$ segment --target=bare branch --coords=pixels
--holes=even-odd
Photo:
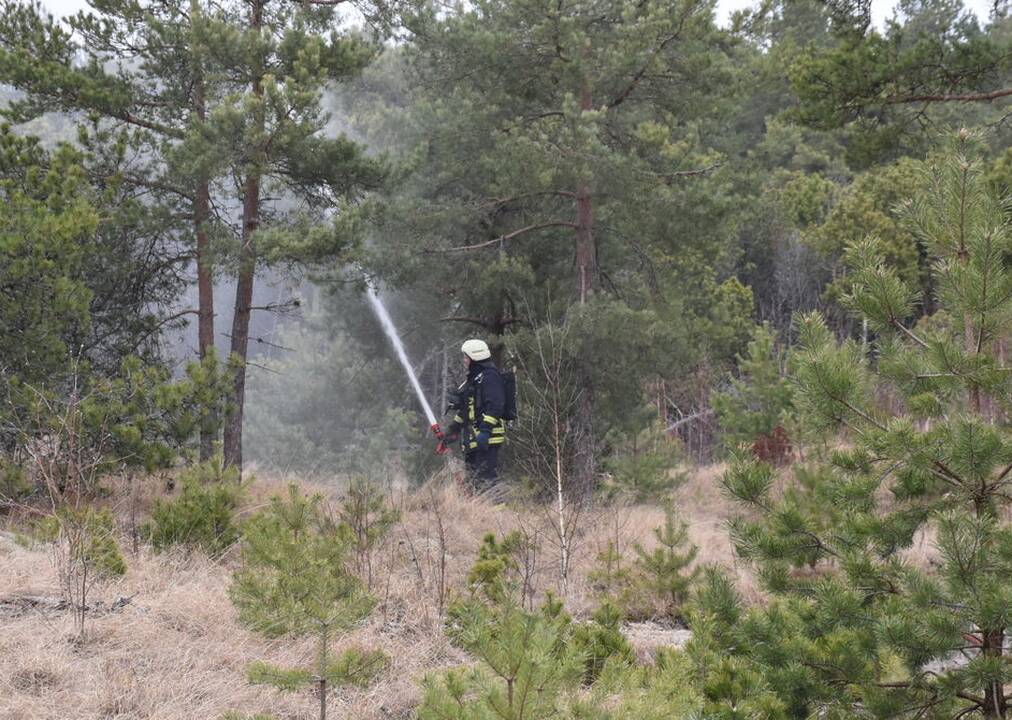
[[[508,318],[500,320],[490,319],[474,316],[449,316],[440,318],[440,322],[460,322],[473,324],[486,328],[492,328],[500,325],[504,326],[522,322],[522,320],[514,318]]]
[[[672,432],[685,425],[695,421],[710,417],[714,415],[714,409],[706,409],[680,419],[666,427],[667,432]]]
[[[269,303],[265,305],[257,306],[250,306],[250,310],[284,313],[292,312],[301,306],[301,301],[297,298],[293,298],[283,302],[273,303]]]

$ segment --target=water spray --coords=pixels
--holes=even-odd
[[[436,450],[437,454],[445,454],[449,449],[445,443],[446,436],[441,428],[423,391],[417,376],[408,358],[402,342],[390,315],[372,285],[367,285],[367,295],[371,305],[380,322],[409,378],[430,425],[430,429],[439,441]]]

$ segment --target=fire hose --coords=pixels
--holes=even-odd
[[[447,441],[452,442],[457,438],[447,436],[445,432],[441,428],[440,424],[438,422],[431,425],[431,430],[439,442],[438,443],[435,450],[436,454],[443,455],[450,451]]]

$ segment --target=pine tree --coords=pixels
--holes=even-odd
[[[143,329],[148,336],[192,313],[198,316],[199,356],[203,361],[214,348],[213,262],[209,239],[224,225],[211,211],[211,184],[226,171],[222,156],[203,144],[209,97],[222,94],[209,91],[206,83],[209,29],[199,3],[179,0],[154,7],[131,2],[103,2],[59,22],[34,3],[7,2],[0,24],[0,77],[26,95],[6,108],[4,114],[18,123],[28,121],[46,112],[82,113],[90,121],[79,126],[78,140],[94,157],[94,172],[101,172],[111,186],[120,188],[120,207],[104,232],[105,247],[119,250],[95,255],[109,265],[128,260],[138,263],[162,245],[184,248],[174,256],[156,258],[177,277],[193,260],[197,273],[199,308],[159,319]],[[210,457],[214,420],[202,432],[202,457]],[[130,318],[121,316],[111,323],[110,335],[121,335]],[[191,163],[180,148],[196,145],[201,158]],[[119,283],[108,289],[111,298],[136,284]],[[166,300],[150,296],[150,286],[139,305]],[[122,247],[124,236],[137,247]]]
[[[151,521],[140,528],[141,535],[159,552],[176,546],[197,547],[212,555],[224,552],[238,540],[240,531],[236,517],[236,511],[244,497],[247,485],[239,480],[237,468],[224,468],[219,458],[188,468],[181,478],[181,493],[172,500],[156,499],[151,511]]]
[[[595,568],[588,573],[587,579],[595,592],[620,604],[625,605],[623,598],[627,599],[633,583],[633,576],[632,569],[624,564],[624,559],[613,540],[609,540],[604,550],[600,551],[595,558],[596,563]]]
[[[87,333],[91,321],[89,307],[93,297],[81,272],[85,256],[94,245],[94,236],[100,215],[96,194],[88,181],[82,163],[81,155],[65,145],[52,154],[46,153],[35,140],[17,137],[7,126],[0,126],[0,283],[6,290],[0,296],[0,362],[5,382],[39,385],[66,371],[69,359],[75,352],[74,339]]]
[[[214,348],[212,281],[216,260],[232,262],[237,278],[230,347],[235,367],[223,440],[225,462],[242,468],[241,443],[251,316],[254,280],[264,263],[305,264],[330,263],[353,243],[349,205],[366,190],[378,187],[386,173],[381,161],[365,157],[360,147],[343,136],[329,137],[324,132],[329,119],[320,100],[326,84],[355,75],[374,55],[375,48],[360,36],[334,32],[336,7],[330,0],[312,0],[294,5],[263,0],[206,6],[195,0],[151,4],[116,0],[66,20],[73,33],[36,5],[10,1],[0,19],[0,78],[28,94],[5,110],[5,115],[21,122],[47,111],[81,112],[99,119],[81,137],[100,154],[112,148],[140,162],[117,164],[114,179],[158,200],[154,213],[164,225],[158,231],[194,250],[175,258],[177,267],[196,260],[199,307],[168,314],[165,323],[191,315],[198,316],[199,352],[203,361]],[[212,415],[202,433],[201,455],[210,456],[217,418]],[[238,202],[242,216],[230,217]],[[212,239],[221,247],[212,253]]]
[[[569,717],[573,720],[690,720],[701,717],[702,701],[689,658],[683,653],[671,648],[658,649],[653,663],[609,663],[604,666],[603,671],[586,695],[573,704]]]
[[[596,682],[609,663],[631,665],[635,664],[635,654],[631,644],[622,633],[621,626],[625,616],[616,605],[606,601],[594,611],[590,622],[577,624],[573,630],[571,641],[575,649],[581,653],[584,659],[585,668],[583,676],[583,684],[589,686]]]
[[[513,604],[493,608],[476,606],[461,640],[463,645],[479,662],[475,667],[428,676],[424,682],[424,695],[418,711],[419,720],[537,720],[558,717],[567,693],[576,688],[584,668],[582,654],[568,642],[570,623],[567,616],[550,608],[534,613],[528,613]]]
[[[355,569],[359,577],[365,576],[367,590],[372,591],[372,555],[376,545],[383,539],[400,518],[400,512],[387,504],[381,491],[373,484],[363,478],[354,478],[350,483],[343,495],[338,514],[340,522],[338,528],[346,540],[354,554]]]
[[[567,445],[568,478],[578,496],[585,497],[594,489],[602,441],[611,423],[628,423],[643,405],[638,370],[681,342],[658,349],[661,330],[648,308],[669,300],[657,287],[656,276],[685,268],[687,242],[708,258],[720,244],[699,243],[699,226],[689,233],[687,217],[713,198],[703,188],[721,160],[707,144],[705,128],[723,108],[717,98],[728,85],[731,67],[708,4],[694,1],[667,3],[487,1],[446,12],[436,4],[425,4],[405,22],[413,33],[414,45],[405,50],[408,78],[390,93],[409,106],[393,118],[410,176],[377,223],[382,242],[373,264],[430,287],[443,300],[447,319],[481,328],[496,344],[527,321],[527,308],[537,308],[536,325],[572,315],[575,320],[571,382],[581,390],[569,415],[573,442]],[[697,265],[684,276],[703,286],[715,278]],[[700,305],[713,309],[713,293],[700,293]],[[431,252],[418,258],[419,245]]]
[[[382,652],[352,648],[336,656],[332,656],[331,645],[336,636],[361,621],[372,609],[374,601],[345,567],[347,547],[333,522],[327,522],[320,509],[321,497],[304,497],[293,484],[286,500],[276,497],[272,499],[270,508],[251,518],[244,528],[242,546],[242,566],[234,575],[229,594],[244,624],[270,637],[314,635],[319,645],[313,668],[282,668],[263,662],[254,663],[248,670],[250,682],[271,685],[283,691],[295,691],[315,686],[320,702],[319,720],[326,720],[327,695],[333,688],[351,684],[366,684],[385,666],[385,657]]]
[[[418,713],[419,720],[472,720],[500,718],[504,720],[536,720],[558,716],[568,696],[578,687],[581,677],[595,677],[609,656],[627,650],[615,628],[596,624],[583,630],[578,641],[574,636],[574,625],[560,603],[550,593],[538,610],[524,610],[525,591],[518,576],[519,566],[514,556],[523,540],[519,533],[510,533],[500,543],[492,533],[484,537],[468,577],[471,593],[454,601],[447,610],[446,628],[449,638],[478,660],[474,666],[425,677],[424,694]]]
[[[906,216],[932,259],[939,312],[913,329],[903,322],[921,293],[881,259],[881,248],[872,237],[850,248],[854,283],[848,301],[878,336],[870,359],[856,342],[837,343],[818,315],[803,317],[796,375],[799,412],[812,426],[846,431],[849,445],[832,456],[820,494],[835,510],[832,524],[796,503],[773,499],[774,470],[753,462],[735,464],[724,479],[729,491],[757,511],[760,518],[736,523],[734,539],[740,553],[757,563],[764,587],[773,597],[768,607],[745,610],[727,584],[713,583],[699,610],[708,631],[701,635],[699,661],[708,664],[710,678],[725,678],[707,691],[716,716],[736,717],[731,709],[747,702],[779,707],[772,716],[802,718],[817,712],[827,717],[926,718],[978,717],[1005,718],[1009,713],[1006,686],[1012,678],[1005,649],[1011,607],[1012,529],[1005,518],[1012,461],[1012,443],[1005,418],[1012,385],[1002,350],[1012,328],[1012,279],[1005,261],[1012,247],[1007,206],[986,187],[972,134],[963,130],[929,177],[930,192],[907,205]],[[904,402],[899,413],[876,404],[876,387],[896,393]],[[925,543],[936,532],[928,562],[913,562],[909,554],[918,537]],[[816,573],[791,571],[806,561],[814,565]]]
[[[669,435],[663,425],[656,421],[639,432],[630,432],[628,436],[617,432],[611,433],[613,454],[603,464],[609,475],[602,484],[603,495],[609,499],[626,498],[639,503],[650,502],[658,500],[686,481],[685,474],[675,470],[682,457],[682,449],[677,440]],[[651,415],[656,412],[654,408],[648,408]]]
[[[468,574],[467,580],[471,595],[492,604],[523,604],[528,594],[521,575],[518,556],[525,541],[524,536],[517,530],[505,535],[500,542],[493,533],[487,533],[482,539],[475,562]]]
[[[853,2],[827,3],[835,42],[828,47],[807,46],[788,67],[788,74],[800,102],[795,114],[804,122],[822,128],[846,127],[851,140],[848,152],[856,162],[866,162],[887,150],[895,153],[898,146],[914,142],[916,151],[924,149],[924,138],[909,137],[938,126],[952,128],[980,117],[985,125],[991,113],[1002,114],[1000,101],[1010,96],[1007,9],[996,3],[991,18],[976,18],[964,3],[950,0],[905,0],[898,4],[897,16],[881,30],[871,23],[871,3]],[[949,112],[945,106],[959,103],[960,112]],[[915,117],[926,118],[926,122],[913,122]]]
[[[753,444],[762,436],[772,436],[775,428],[782,425],[791,406],[791,388],[784,375],[783,354],[776,349],[776,333],[767,324],[756,326],[747,347],[747,355],[738,357],[738,369],[743,377],[731,379],[730,387],[725,391],[713,394],[712,403],[724,435],[723,442],[726,448],[733,450],[744,444]]]
[[[221,43],[208,50],[225,63],[219,72],[245,80],[245,86],[234,87],[208,122],[208,136],[229,156],[230,166],[243,181],[239,196],[243,205],[236,253],[237,283],[231,333],[231,353],[242,361],[235,375],[230,414],[224,429],[223,448],[226,463],[242,467],[242,435],[250,322],[253,311],[253,288],[258,269],[264,262],[331,262],[353,242],[343,221],[350,204],[365,190],[377,188],[385,175],[381,161],[365,157],[360,147],[345,137],[328,137],[322,133],[329,119],[320,100],[325,85],[357,74],[374,56],[374,48],[360,37],[335,32],[336,5],[329,0],[311,0],[295,5],[274,0],[255,0],[251,3],[237,2],[217,10],[211,27]],[[264,194],[276,185],[285,187],[298,206],[286,211],[280,204],[266,203]],[[326,223],[323,218],[336,209],[337,222]]]
[[[674,509],[669,505],[665,507],[665,524],[652,530],[659,545],[649,552],[638,542],[634,547],[636,557],[634,566],[639,576],[636,581],[639,588],[654,599],[659,599],[666,617],[677,618],[684,602],[688,599],[691,586],[700,568],[688,569],[698,555],[698,547],[688,541],[688,525],[677,520]]]

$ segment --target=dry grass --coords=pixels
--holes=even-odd
[[[230,710],[289,718],[313,717],[318,701],[308,693],[286,695],[246,683],[244,668],[256,659],[297,666],[312,659],[314,649],[310,641],[268,641],[241,628],[226,593],[235,556],[212,560],[198,554],[154,554],[144,548],[127,558],[130,571],[122,580],[94,591],[93,597],[110,603],[116,596],[132,596],[132,602],[120,611],[88,619],[88,639],[82,644],[73,643],[70,614],[34,612],[0,615],[0,718],[7,720],[80,720],[107,718],[214,720]],[[521,511],[462,495],[452,484],[436,481],[416,492],[391,491],[390,501],[402,510],[402,520],[375,554],[372,591],[381,602],[367,623],[341,642],[385,650],[392,662],[372,688],[334,694],[331,704],[333,717],[362,719],[409,718],[419,696],[418,682],[427,671],[464,662],[467,658],[448,644],[441,631],[440,591],[461,592],[482,534],[520,529],[539,540],[542,549],[531,561],[531,583],[537,596],[558,586],[558,557],[549,512],[528,507]],[[628,554],[633,543],[652,544],[651,528],[663,522],[661,507],[631,506],[586,513],[574,549],[573,574],[567,604],[574,613],[584,613],[597,603],[586,579],[596,556],[612,538]],[[699,562],[716,562],[733,569],[734,558],[724,525],[734,510],[719,492],[720,466],[696,471],[672,498],[700,549]],[[59,591],[44,548],[22,548],[0,534],[0,598],[14,594],[57,595]],[[119,486],[110,500],[127,530],[130,505],[141,516],[164,488],[164,479],[147,483],[131,504]],[[253,487],[252,509],[288,484],[285,479],[262,479]],[[303,485],[331,496],[330,487]],[[737,569],[741,581],[750,587],[749,574]]]

